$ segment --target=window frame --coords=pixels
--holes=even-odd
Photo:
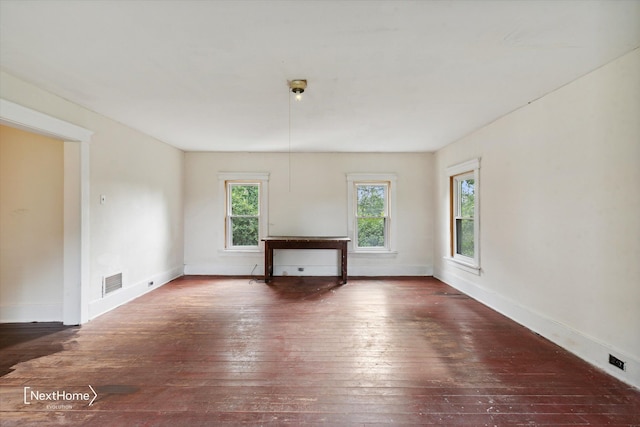
[[[478,158],[446,168],[446,172],[449,179],[449,247],[447,259],[454,262],[462,268],[478,275],[480,271],[480,171],[480,159]],[[470,219],[459,214],[461,201],[460,192],[460,182],[467,179],[474,179],[474,196],[473,223],[474,247],[473,257],[471,257],[458,253],[457,242],[458,238],[456,225],[458,219]]]
[[[221,173],[218,175],[220,188],[221,204],[223,208],[223,248],[224,252],[234,252],[238,253],[249,252],[260,252],[264,251],[264,242],[261,240],[268,235],[268,187],[269,173]],[[259,190],[258,223],[258,244],[255,246],[241,246],[233,245],[231,230],[231,223],[233,216],[231,214],[231,188],[236,185],[257,185]]]
[[[372,173],[363,174],[357,173],[347,174],[348,192],[348,234],[351,239],[350,245],[350,252],[354,253],[369,254],[387,254],[396,252],[396,207],[395,203],[396,195],[396,186],[397,178],[395,174],[385,173],[384,174]],[[357,187],[365,185],[384,185],[386,189],[385,194],[385,222],[384,226],[385,242],[384,246],[374,247],[362,247],[358,246],[358,237],[357,192]]]
[[[260,198],[262,191],[260,182],[230,180],[232,181],[226,181],[226,203],[225,222],[226,248],[237,250],[259,248],[260,236],[260,218],[261,214],[260,203]],[[258,191],[258,199],[257,214],[253,215],[234,215],[233,212],[232,196],[234,187],[257,187]],[[233,245],[233,222],[235,218],[255,218],[258,223],[258,232],[256,245]]]

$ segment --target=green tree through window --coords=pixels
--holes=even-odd
[[[387,199],[388,184],[356,184],[357,202],[357,208],[356,212],[357,220],[357,241],[358,247],[368,247],[372,248],[379,247],[385,247],[386,241],[386,223],[388,218]]]
[[[249,184],[229,183],[230,196],[229,207],[229,214],[232,246],[258,246],[259,241],[260,187],[258,184]]]
[[[472,258],[474,257],[474,233],[475,189],[474,178],[457,179],[457,202],[456,229],[456,253]]]
[[[450,193],[450,257],[445,258],[454,263],[460,268],[474,274],[480,274],[480,208],[480,158],[475,158],[446,168],[446,173],[449,179]]]

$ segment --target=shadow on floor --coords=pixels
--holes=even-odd
[[[79,326],[66,326],[59,322],[34,322],[30,323],[8,323],[0,324],[0,377],[12,372],[12,367],[19,363],[62,351],[64,342],[69,338],[77,333]]]
[[[345,286],[338,283],[338,278],[332,277],[296,276],[289,276],[287,277],[275,277],[267,284],[262,283],[262,285],[267,286],[281,298],[288,300],[317,300],[327,296]]]

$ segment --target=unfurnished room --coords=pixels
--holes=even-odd
[[[0,425],[155,426],[363,426],[640,425],[640,193],[635,186],[640,182],[640,0],[426,0],[422,1],[0,0]]]

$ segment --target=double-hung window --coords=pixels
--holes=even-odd
[[[392,193],[395,186],[395,175],[389,174],[348,174],[347,178],[349,186],[349,208],[350,223],[349,232],[352,242],[354,252],[393,252],[394,231],[394,207]]]
[[[379,182],[375,183],[355,183],[356,199],[356,247],[361,248],[385,248],[388,234],[389,218],[388,206],[389,182]]]
[[[454,255],[464,256],[472,260],[475,254],[475,211],[475,181],[473,173],[469,173],[452,177],[454,189],[454,210],[453,214],[454,230],[454,237],[453,241],[455,250]]]
[[[268,174],[250,174],[231,173],[227,174],[220,174],[220,181],[224,183],[225,207],[225,250],[253,251],[259,250],[261,246],[261,238],[266,235],[266,199]]]
[[[475,272],[479,271],[480,266],[479,245],[479,159],[474,160],[447,168],[450,184],[450,258]]]
[[[258,247],[260,239],[259,227],[260,209],[260,183],[228,182],[227,201],[227,221],[228,247]]]

